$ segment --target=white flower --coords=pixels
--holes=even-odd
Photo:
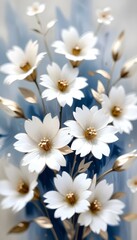
[[[12,210],[16,212],[19,211],[26,206],[26,204],[34,198],[35,194],[35,189],[38,183],[37,182],[37,174],[35,173],[29,173],[28,169],[25,167],[21,167],[20,169],[10,164],[9,165],[5,167],[5,169],[6,179],[0,181],[0,195],[4,196],[4,198],[1,203],[2,208],[6,209],[11,208],[12,208]]]
[[[106,156],[108,156],[110,152],[109,145],[108,147],[107,143],[111,143],[116,141],[118,138],[114,135],[117,131],[116,130],[113,126],[107,126],[109,118],[103,113],[102,109],[98,110],[99,109],[95,106],[90,109],[83,105],[83,109],[77,107],[75,112],[73,114],[76,121],[72,120],[65,122],[65,125],[69,127],[71,135],[77,138],[73,142],[71,146],[72,150],[76,150],[76,154],[80,154],[81,157],[85,156],[91,152],[96,158],[100,159],[102,158],[102,154]]]
[[[108,7],[107,7],[102,10],[97,10],[97,21],[102,24],[102,23],[108,25],[114,20],[113,16],[111,14],[111,9]]]
[[[124,204],[122,201],[115,199],[110,199],[113,193],[113,184],[109,184],[104,180],[98,183],[93,191],[91,195],[88,199],[90,203],[89,209],[85,212],[80,214],[79,219],[78,217],[78,222],[80,225],[89,226],[93,232],[99,234],[101,230],[106,232],[107,228],[107,224],[108,225],[114,226],[119,224],[120,219],[119,215],[123,213]]]
[[[137,176],[135,176],[127,181],[127,185],[130,189],[132,193],[133,193],[137,192]]]
[[[54,183],[57,190],[58,191],[50,191],[45,194],[44,193],[44,198],[46,198],[47,199],[43,202],[48,203],[47,208],[53,209],[57,209],[55,212],[55,218],[56,218],[60,217],[62,221],[63,220],[67,218],[71,218],[75,213],[80,213],[85,211],[88,209],[89,203],[87,200],[91,193],[92,192],[87,189],[90,187],[91,181],[88,177],[87,179],[87,174],[83,173],[78,175],[74,180],[71,177],[67,172],[62,172],[62,176],[58,175],[54,179]]]
[[[29,16],[33,16],[43,12],[45,9],[45,4],[41,4],[38,2],[34,2],[31,7],[30,5],[27,9],[27,13],[25,13]]]
[[[18,46],[14,46],[13,49],[8,51],[7,54],[8,59],[12,62],[10,63],[5,64],[0,67],[0,71],[9,75],[5,78],[4,82],[7,84],[10,84],[17,80],[21,80],[25,79],[29,81],[35,81],[36,79],[36,74],[35,70],[37,67],[39,63],[43,58],[45,54],[44,52],[38,54],[38,45],[37,41],[32,42],[31,39],[27,44],[24,51],[19,47]]]
[[[73,68],[68,66],[67,64],[65,65],[64,66],[62,70],[60,68],[56,63],[52,63],[52,65],[48,65],[47,69],[48,75],[45,75],[41,76],[41,81],[42,79],[41,85],[42,85],[47,88],[47,89],[43,91],[42,96],[44,99],[46,96],[47,100],[51,100],[57,98],[58,102],[59,102],[60,106],[64,107],[67,103],[70,106],[72,106],[73,102],[73,98],[79,99],[79,100],[84,97],[84,95],[80,89],[84,88],[86,85],[87,87],[86,78],[82,77],[77,77],[79,72],[77,68]]]
[[[23,152],[28,153],[23,157],[22,164],[23,165],[29,165],[29,169],[31,172],[35,171],[39,174],[44,169],[46,165],[50,168],[58,171],[60,170],[60,166],[64,166],[66,165],[66,161],[63,155],[61,154],[65,154],[62,150],[62,148],[66,146],[71,140],[71,137],[66,128],[59,129],[59,121],[57,116],[53,118],[52,119],[51,114],[47,114],[44,119],[42,123],[39,118],[33,116],[31,120],[26,120],[25,123],[25,127],[26,133],[20,133],[15,136],[15,137],[18,141],[14,144],[15,149],[21,152]]]
[[[124,89],[123,86],[118,86],[120,87],[112,87],[109,94],[109,97],[105,95],[103,95],[102,107],[104,111],[110,118],[110,122],[113,122],[114,126],[118,129],[120,133],[124,132],[126,133],[130,133],[130,132],[133,128],[132,124],[131,124],[130,120],[136,120],[137,118],[137,107],[136,102],[137,104],[137,98],[135,94],[126,94]]]
[[[93,34],[92,32],[88,32],[83,35],[80,37],[77,31],[74,27],[71,27],[67,30],[63,30],[62,33],[62,37],[63,41],[55,41],[52,46],[56,48],[55,51],[57,53],[65,55],[66,58],[75,62],[76,61],[88,60],[92,60],[96,59],[96,54],[97,56],[99,52],[98,49],[94,48],[95,45],[97,41],[97,39]]]

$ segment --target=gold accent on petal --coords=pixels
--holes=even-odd
[[[21,194],[27,194],[29,192],[29,188],[28,184],[27,184],[22,180],[21,180],[18,185],[17,188],[17,192],[19,192]]]
[[[92,140],[97,136],[97,132],[95,128],[90,127],[86,129],[84,133],[86,139],[88,140]]]
[[[71,192],[67,194],[66,195],[66,200],[70,205],[74,205],[75,204],[77,200],[75,194]]]
[[[95,214],[101,210],[102,208],[102,206],[100,202],[96,199],[90,204],[90,211],[94,214]]]
[[[41,139],[41,140],[38,145],[39,147],[43,149],[43,150],[47,152],[47,151],[51,150],[52,145],[51,144],[50,140],[45,138]]]
[[[121,115],[122,111],[122,109],[118,106],[114,106],[111,111],[112,116],[117,117],[119,117]]]
[[[22,66],[20,66],[20,69],[24,71],[26,74],[32,67],[28,61],[27,63],[26,63]],[[26,77],[27,82],[28,81],[32,81],[30,82],[36,81],[36,70],[34,70],[30,75]]]
[[[66,80],[59,80],[58,83],[58,88],[61,92],[65,92],[68,86],[68,84]]]
[[[72,54],[76,56],[80,56],[79,55],[81,51],[80,47],[79,46],[75,46],[72,50]]]

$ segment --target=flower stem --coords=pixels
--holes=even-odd
[[[110,173],[114,171],[112,168],[108,170],[101,175],[97,178],[97,182],[101,181],[104,177],[105,176]]]
[[[46,115],[46,110],[42,96],[41,99],[43,110],[44,115]],[[41,92],[38,84],[36,80],[35,82],[34,82],[36,86],[40,96],[41,96]]]
[[[38,24],[40,27],[40,32],[43,38],[46,50],[49,58],[50,62],[52,62],[52,57],[49,49],[45,35],[44,36],[42,25],[40,20],[38,16],[39,15],[36,15],[36,19]]]
[[[44,204],[41,198],[40,201],[44,209],[45,213],[50,220],[51,220],[49,215],[48,210]],[[59,240],[57,235],[54,229],[54,225],[52,229],[51,227],[51,230],[55,240]]]
[[[71,172],[71,176],[73,176],[74,170],[75,169],[77,154],[76,156],[75,154],[74,159]]]
[[[63,108],[60,106],[59,118],[60,122],[60,128],[62,125],[62,118]]]
[[[94,35],[97,36],[102,26],[101,22],[100,24],[99,22],[95,31]]]

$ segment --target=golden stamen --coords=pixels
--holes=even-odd
[[[29,191],[29,186],[22,180],[21,180],[18,185],[17,187],[17,191],[22,194],[27,194]]]
[[[58,89],[62,92],[66,91],[66,90],[68,86],[68,84],[66,80],[59,80],[58,83]]]
[[[118,106],[114,106],[111,111],[112,115],[112,116],[117,117],[119,117],[121,115],[122,111],[122,109]]]
[[[74,205],[75,204],[77,200],[75,194],[71,192],[67,194],[66,195],[66,200],[70,205]]]
[[[22,66],[19,67],[25,72],[28,72],[31,68],[31,66],[28,62],[26,63]]]
[[[44,138],[42,139],[41,140],[38,145],[38,146],[44,150],[45,151],[49,151],[50,150],[52,146],[51,147],[51,143],[49,139]]]
[[[78,56],[80,54],[81,50],[79,46],[75,46],[72,50],[72,54],[76,56]]]
[[[90,127],[86,129],[84,133],[86,139],[88,140],[92,140],[97,136],[97,132],[95,128]]]
[[[136,186],[137,186],[137,180],[134,180],[133,184]]]
[[[96,199],[90,204],[90,209],[93,214],[95,214],[101,210],[102,208],[102,206],[100,202]]]

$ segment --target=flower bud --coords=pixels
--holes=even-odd
[[[115,62],[119,60],[121,58],[123,51],[123,45],[124,37],[125,35],[123,30],[118,37],[118,38],[114,43],[112,49],[112,57]]]
[[[120,76],[122,78],[127,78],[133,76],[137,70],[137,57],[132,59],[131,59],[125,63],[121,71]]]

